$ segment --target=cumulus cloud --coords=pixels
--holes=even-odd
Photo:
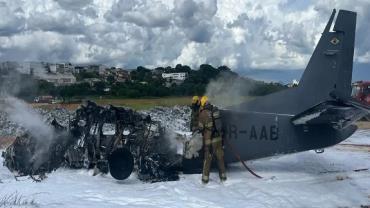
[[[46,31],[51,31],[56,32],[62,34],[83,34],[86,30],[84,21],[79,17],[76,13],[62,10],[62,11],[57,12],[49,14],[46,14],[42,12],[35,12],[30,15],[27,22],[28,29],[32,31],[38,30],[48,32]]]
[[[32,31],[34,32],[30,32],[19,34],[4,38],[0,38],[0,56],[5,60],[10,60],[14,61],[21,60],[27,61],[40,60],[51,61],[51,62],[72,60],[74,58],[73,56],[79,52],[74,40],[72,36],[66,36],[58,33],[52,32]]]
[[[0,36],[8,36],[21,32],[25,27],[25,19],[23,15],[23,10],[20,8],[10,8],[6,2],[0,2],[0,12],[1,16],[0,21]]]
[[[84,7],[92,3],[94,1],[90,0],[55,0],[63,9],[70,10],[79,10]]]
[[[111,10],[104,15],[109,22],[118,21],[132,23],[140,27],[165,27],[169,25],[172,18],[170,12],[165,5],[159,2],[155,4],[149,2],[145,2],[138,0],[120,0],[113,5]]]
[[[214,23],[214,17],[217,11],[217,1],[202,1],[196,2],[192,0],[181,0],[177,1],[173,12],[175,17],[174,18],[175,22],[174,23],[176,27],[184,31],[188,40],[197,42],[202,43],[210,42],[216,26]]]
[[[67,61],[75,63],[100,63],[131,68],[141,65],[150,66],[185,64],[196,67],[203,63],[218,65],[228,65],[234,70],[263,69],[296,69],[305,67],[333,8],[358,11],[358,17],[355,58],[356,62],[370,64],[370,39],[369,35],[370,4],[369,0],[336,0],[322,1],[268,0],[261,2],[250,0],[106,0],[33,0],[26,1],[18,0],[0,1],[0,11],[2,15],[0,22],[0,61],[12,60],[25,61]]]

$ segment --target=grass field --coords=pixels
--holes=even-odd
[[[178,105],[190,105],[191,103],[191,97],[166,97],[164,98],[151,98],[129,99],[103,99],[95,98],[97,99],[92,99],[93,101],[100,105],[107,105],[111,104],[117,106],[124,106],[132,108],[137,110],[148,109],[157,106],[164,106],[168,107]]]
[[[136,110],[141,110],[148,109],[152,108],[156,106],[162,106],[169,107],[177,105],[191,105],[191,97],[167,97],[163,98],[140,98],[136,99],[126,98],[101,98],[103,99],[97,98],[88,98],[100,105],[111,105],[129,107]],[[65,108],[70,110],[74,110],[78,108],[82,103],[68,104],[49,104],[35,103],[31,106],[38,108],[48,109],[59,108]]]
[[[95,102],[100,105],[108,105],[123,106],[132,108],[136,110],[143,110],[152,108],[156,106],[162,106],[169,107],[177,105],[183,106],[184,105],[190,105],[192,97],[188,96],[186,97],[174,97],[152,98],[135,98],[137,99],[129,98],[100,98],[94,97],[88,99]],[[228,98],[224,98],[220,97],[213,101],[215,101],[223,107],[228,106],[236,105],[254,99],[254,97],[250,97]],[[47,104],[37,103],[31,105],[34,107],[38,107],[46,109],[61,108],[65,108],[70,110],[74,110],[80,106],[80,103],[70,104]],[[212,103],[212,98],[210,98]]]

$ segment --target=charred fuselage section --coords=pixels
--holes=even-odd
[[[176,149],[172,148],[167,137],[167,132],[161,125],[159,121],[153,121],[150,116],[132,110],[127,108],[111,106],[103,107],[89,101],[78,109],[67,127],[60,125],[55,119],[51,123],[55,132],[50,141],[45,143],[41,138],[35,138],[28,134],[17,137],[14,143],[6,149],[3,155],[4,159],[4,165],[18,176],[40,176],[42,180],[44,175],[60,167],[78,168],[94,168],[94,174],[99,173],[106,173],[110,172],[113,177],[119,180],[126,179],[135,170],[140,180],[152,182],[174,180],[178,180],[178,172],[181,168],[182,156],[176,153]]]

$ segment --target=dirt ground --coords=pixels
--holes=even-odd
[[[11,144],[12,144],[15,139],[15,137],[0,137],[0,149],[4,149],[6,148]]]
[[[40,108],[48,110],[52,110],[58,108],[62,108],[70,110],[75,110],[82,104],[52,104],[36,103],[31,103],[33,104],[29,104],[34,108]]]
[[[370,122],[368,121],[360,121],[355,124],[360,128],[358,129],[370,129]]]

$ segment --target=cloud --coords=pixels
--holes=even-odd
[[[63,9],[68,10],[79,10],[84,7],[92,3],[94,1],[92,0],[55,0]]]
[[[0,3],[0,11],[2,15],[0,22],[0,61],[12,60],[57,61],[67,61],[75,63],[99,63],[133,68],[139,65],[151,66],[185,64],[196,67],[203,63],[209,63],[217,66],[226,64],[236,71],[252,69],[293,69],[304,68],[316,44],[333,8],[353,10],[358,12],[355,61],[361,63],[370,63],[370,25],[370,3],[366,0],[337,0],[321,1],[267,0],[263,2],[248,0],[158,0],[151,1],[141,0],[31,0],[27,1],[15,0]]]
[[[51,31],[56,32],[62,34],[83,34],[86,30],[85,26],[85,22],[75,13],[67,11],[62,10],[51,14],[46,14],[42,12],[35,12],[31,14],[27,21],[27,25],[28,29],[33,31],[37,30],[46,31]]]
[[[182,30],[186,35],[189,41],[194,41],[200,43],[209,43],[214,33],[215,27],[213,23],[214,17],[217,11],[217,1],[202,1],[196,2],[192,0],[181,0],[177,2],[173,11],[174,15],[174,26]]]
[[[0,36],[8,36],[21,32],[25,27],[25,19],[23,15],[23,12],[21,8],[18,8],[14,9],[9,7],[6,2],[0,2],[0,12],[1,16],[0,21]]]
[[[369,55],[370,47],[370,36],[367,34],[370,34],[370,21],[369,23],[370,15],[370,2],[366,0],[345,1],[333,0],[329,2],[325,2],[321,1],[316,5],[315,4],[315,9],[327,13],[331,5],[336,6],[336,8],[343,8],[348,10],[357,11],[356,39],[355,56],[355,60],[362,63],[366,63],[370,64],[370,59]]]
[[[111,10],[106,13],[105,16],[106,19],[111,22],[116,21],[121,21],[134,24],[140,27],[165,27],[170,24],[171,16],[170,12],[167,7],[163,4],[159,2],[160,3],[153,4],[149,2],[145,2],[137,0],[121,0],[112,5]]]
[[[70,36],[66,36],[62,34],[51,32],[33,31],[35,32],[30,32],[19,34],[4,38],[5,37],[0,38],[0,56],[5,60],[21,60],[17,57],[22,57],[22,60],[27,61],[40,60],[51,61],[51,62],[72,60],[74,55],[78,52],[75,42],[74,38]]]

